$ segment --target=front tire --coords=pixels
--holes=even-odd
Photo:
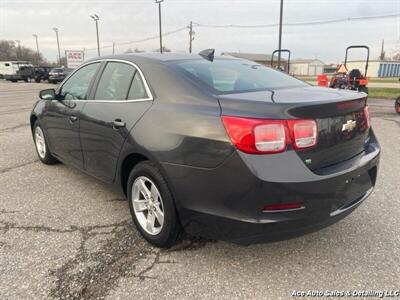
[[[156,246],[164,248],[168,248],[177,243],[182,232],[181,226],[179,222],[172,194],[166,182],[159,169],[152,163],[147,160],[136,165],[131,172],[128,181],[128,199],[130,210],[134,224],[142,236],[150,243]]]
[[[53,157],[49,150],[49,148],[45,137],[44,132],[40,125],[36,122],[33,128],[33,136],[35,144],[35,146],[38,156],[42,163],[49,165],[55,164],[59,162],[58,161],[55,157]]]

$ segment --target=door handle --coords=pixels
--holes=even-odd
[[[115,119],[117,120],[114,120],[112,124],[113,124],[113,128],[115,129],[119,129],[124,127],[126,126],[125,122],[123,122],[119,119]]]
[[[76,116],[70,116],[69,119],[70,122],[73,123],[78,120],[78,117]]]

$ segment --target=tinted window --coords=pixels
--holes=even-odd
[[[143,82],[139,73],[139,72],[136,71],[135,75],[130,88],[129,92],[128,99],[132,100],[137,99],[143,99],[148,98]]]
[[[9,63],[5,63],[5,66],[8,67],[11,65]]]
[[[59,68],[54,68],[56,69],[53,69],[49,72],[55,73],[59,73],[63,72],[63,69]]]
[[[128,92],[135,72],[135,68],[129,64],[114,62],[108,62],[104,70],[98,85],[94,99],[101,100],[123,100],[127,99]]]
[[[85,100],[87,97],[88,89],[91,82],[99,66],[99,63],[94,63],[83,67],[74,73],[67,81],[62,87],[60,94],[62,100]]]
[[[205,60],[193,60],[184,62],[178,63],[179,67],[199,79],[207,85],[220,92],[234,92],[281,88],[285,87],[306,86],[307,84],[286,74],[253,62],[241,60],[215,60],[212,62]]]

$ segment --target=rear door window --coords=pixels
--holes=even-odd
[[[136,70],[133,66],[125,63],[115,62],[108,62],[103,72],[98,84],[94,98],[96,100],[126,100],[128,95],[129,90]]]
[[[128,98],[130,100],[144,99],[148,98],[148,96],[140,74],[138,71],[136,71],[130,88]]]

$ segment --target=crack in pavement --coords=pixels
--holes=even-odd
[[[198,250],[205,247],[209,244],[211,243],[215,243],[218,241],[199,237],[197,237],[186,235],[182,241],[182,242],[167,250],[169,252],[191,251]]]
[[[0,169],[0,174],[8,172],[13,170],[19,168],[32,164],[33,164],[39,161],[40,160],[36,159],[32,161],[31,161],[18,165],[10,167],[5,167],[7,168]]]
[[[24,112],[33,109],[30,107],[25,107],[18,109],[14,109],[6,111],[0,111],[0,115],[3,115],[12,114]]]
[[[178,264],[179,262],[162,258],[162,255],[179,251],[197,250],[206,246],[209,240],[184,235],[184,240],[176,246],[167,250],[157,249],[151,246],[134,230],[131,219],[120,222],[111,224],[84,226],[70,225],[65,228],[56,228],[45,225],[36,225],[32,226],[22,225],[12,222],[0,220],[0,233],[7,234],[13,230],[31,232],[62,234],[79,233],[79,245],[75,254],[67,259],[62,265],[49,271],[50,278],[53,282],[53,286],[49,292],[48,297],[56,299],[104,299],[118,284],[121,278],[128,277],[136,278],[141,281],[148,280],[157,280],[159,276],[152,276],[151,271],[160,264]],[[17,211],[2,209],[1,214],[17,213]],[[5,249],[10,246],[0,240],[0,249]],[[120,201],[115,199],[110,200]]]
[[[131,219],[112,224],[87,226],[83,227],[72,225],[64,229],[59,229],[44,225],[36,226],[23,226],[12,222],[0,221],[1,229],[5,234],[11,230],[19,230],[31,232],[43,232],[60,234],[80,232],[80,243],[76,254],[59,267],[49,271],[49,275],[55,277],[54,286],[49,293],[49,297],[57,299],[104,299],[112,289],[116,287],[120,279],[124,277],[132,277],[141,280],[151,279],[156,281],[157,277],[148,275],[155,267],[161,264],[178,264],[171,260],[162,260],[162,255],[179,251],[197,250],[206,246],[209,240],[187,236],[180,244],[168,250],[160,250],[149,245],[133,228]],[[111,238],[103,239],[100,248],[88,249],[88,240],[100,235]],[[143,266],[143,260],[147,266],[139,271],[139,265]],[[6,247],[6,243],[0,242],[0,247]],[[95,240],[96,246],[101,244]],[[13,211],[3,211],[8,214]],[[135,270],[140,272],[134,274]]]
[[[124,202],[128,200],[125,198],[112,198],[114,199],[104,200],[107,202]]]
[[[89,231],[83,231],[80,246],[76,255],[59,268],[51,271],[49,274],[56,277],[56,285],[50,292],[49,296],[58,299],[104,299],[109,292],[115,287],[121,277],[129,276],[130,272],[135,269],[138,261],[146,258],[150,255],[154,253],[154,248],[148,246],[148,244],[133,233],[131,220],[113,224],[114,228],[107,234],[113,234],[112,238],[106,240],[97,252],[89,252],[85,246],[88,239],[100,233],[92,233]]]
[[[166,250],[160,250],[154,254],[156,255],[150,265],[133,277],[137,277],[142,281],[146,279],[157,279],[157,277],[150,276],[144,275],[147,273],[151,271],[156,265],[163,264],[176,264],[177,262],[169,260],[161,261],[160,258],[161,254]]]
[[[24,127],[27,127],[31,124],[27,123],[23,123],[25,124],[19,124],[15,126],[11,127],[7,127],[7,128],[0,129],[0,132],[10,131]]]
[[[400,121],[392,119],[385,118],[381,118],[384,120],[396,123],[399,127],[400,125]]]
[[[12,210],[0,209],[0,215],[3,214],[11,214],[16,213],[19,211]]]

